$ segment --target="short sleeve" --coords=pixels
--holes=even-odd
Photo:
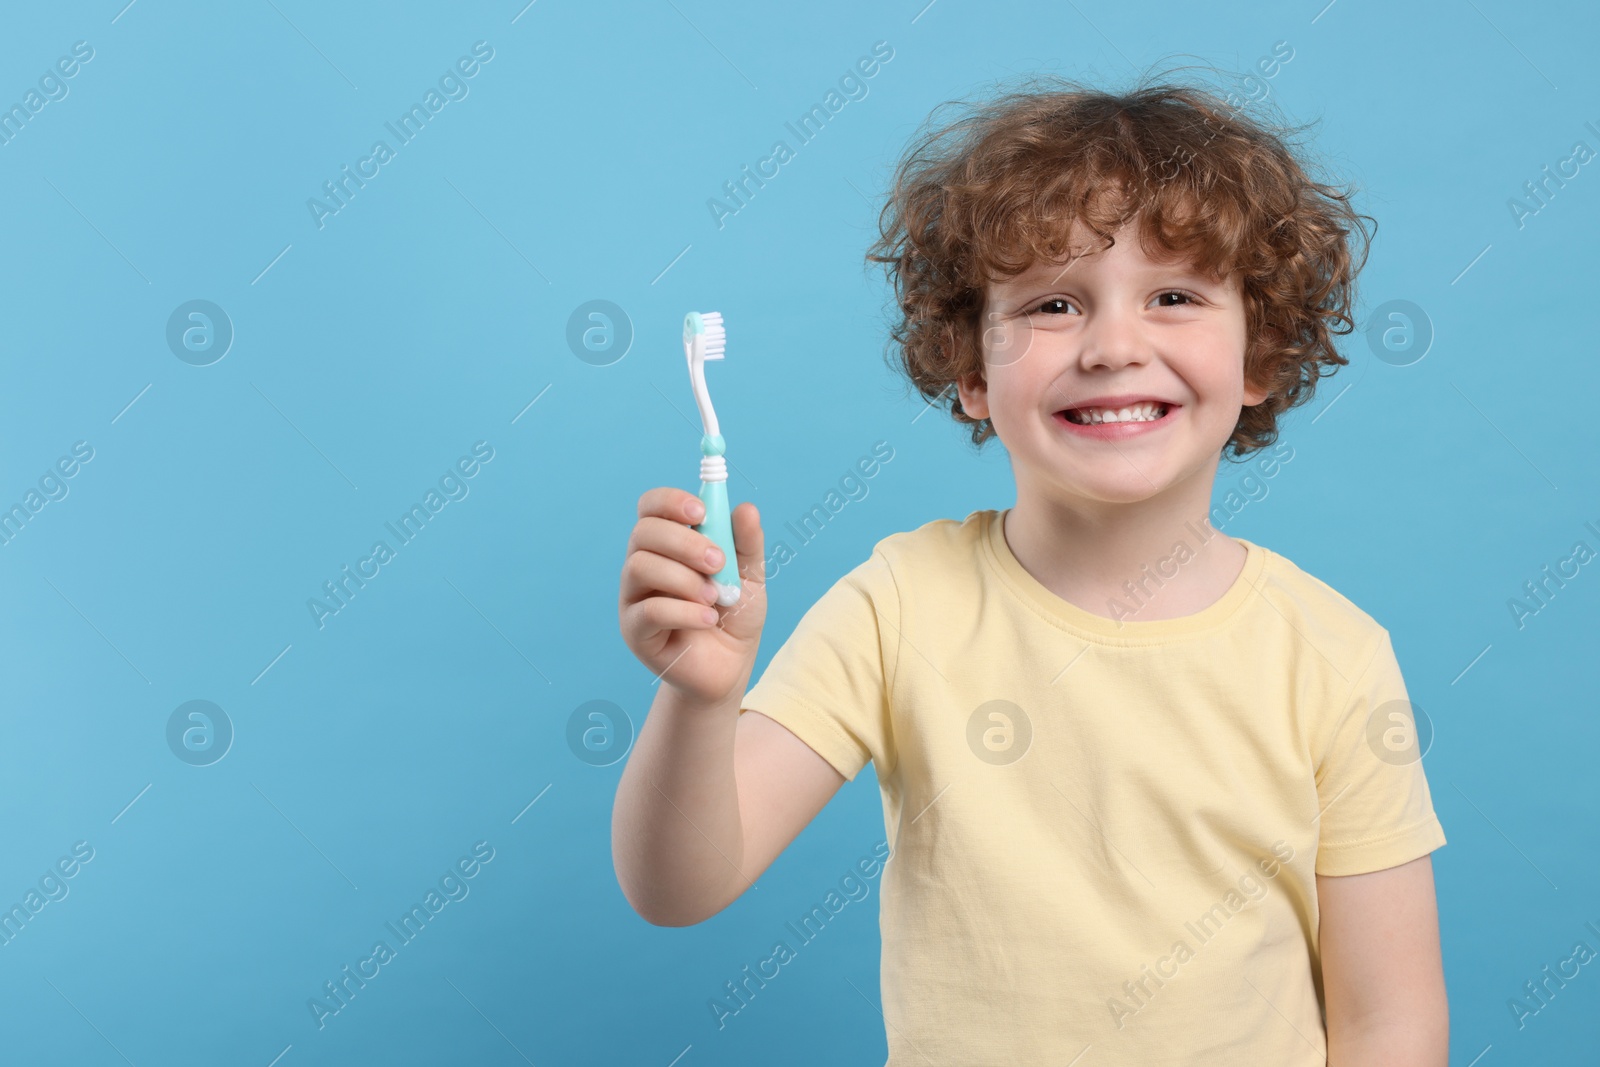
[[[1397,866],[1432,852],[1447,842],[1434,810],[1421,759],[1418,732],[1408,694],[1386,629],[1350,690],[1317,755],[1315,778],[1321,812],[1315,874],[1336,876],[1366,873]]]
[[[899,642],[899,598],[888,558],[877,548],[870,558],[842,577],[805,612],[793,632],[773,656],[756,685],[746,693],[740,711],[759,710],[791,731],[851,781],[869,761],[877,764],[881,776],[894,762],[889,702]]]

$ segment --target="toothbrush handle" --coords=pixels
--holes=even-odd
[[[725,463],[721,459],[725,446],[720,434],[703,439],[702,450],[709,460],[702,464],[702,475],[713,472],[706,469],[709,464],[723,477],[708,479],[703,476],[699,496],[705,510],[705,518],[692,528],[712,540],[723,553],[724,563],[712,580],[718,591],[717,605],[726,607],[738,602],[741,594],[741,583],[732,531],[730,511],[726,487]],[[717,457],[712,462],[708,457]]]
[[[693,528],[710,538],[724,554],[724,565],[712,579],[719,592],[717,603],[722,606],[729,606],[737,602],[740,594],[740,583],[725,481],[702,482],[699,496],[705,508],[705,519]]]

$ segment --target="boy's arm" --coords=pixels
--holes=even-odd
[[[846,778],[784,726],[756,711],[740,714],[737,700],[722,708],[699,708],[664,684],[645,722],[619,784],[613,815],[613,860],[625,896],[640,915],[656,926],[684,926],[699,923],[723,910],[756,880],[842,786]]]
[[[1317,876],[1320,918],[1320,945],[1326,1007],[1328,1067],[1446,1067],[1448,1060],[1448,1009],[1442,964],[1431,854],[1401,865],[1370,873],[1344,876]]]
[[[735,769],[743,829],[743,874],[751,882],[760,877],[776,858],[788,846],[846,782],[846,778],[824,758],[782,724],[754,709],[739,715],[735,744]]]

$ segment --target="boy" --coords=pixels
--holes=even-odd
[[[1361,227],[1344,194],[1312,181],[1278,137],[1198,88],[1148,84],[1120,97],[1080,88],[1010,94],[925,137],[902,159],[872,259],[887,265],[906,317],[893,333],[906,374],[930,400],[956,388],[951,413],[979,443],[998,435],[1013,462],[1017,504],[888,536],[810,609],[747,693],[765,610],[762,531],[752,503],[733,512],[744,598],[729,610],[712,608],[708,577],[720,567],[691,492],[662,487],[643,494],[621,579],[623,636],[662,684],[619,785],[613,820],[613,860],[627,900],[652,924],[686,926],[714,915],[749,887],[845,781],[875,764],[892,852],[881,884],[882,992],[890,1065],[1111,1064],[1446,1065],[1448,1028],[1430,854],[1445,843],[1421,766],[1409,704],[1387,629],[1282,555],[1209,525],[1217,463],[1272,446],[1280,413],[1311,398],[1322,365],[1343,365],[1331,335],[1348,332],[1355,273],[1346,238]]]

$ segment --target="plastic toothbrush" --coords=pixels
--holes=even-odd
[[[684,320],[683,341],[692,386],[703,424],[700,497],[705,509],[704,520],[692,528],[711,539],[723,553],[724,565],[712,580],[717,592],[716,604],[726,607],[739,602],[741,590],[726,487],[727,467],[724,457],[725,445],[705,382],[704,365],[706,361],[725,359],[726,337],[721,314],[716,312],[690,312]]]

